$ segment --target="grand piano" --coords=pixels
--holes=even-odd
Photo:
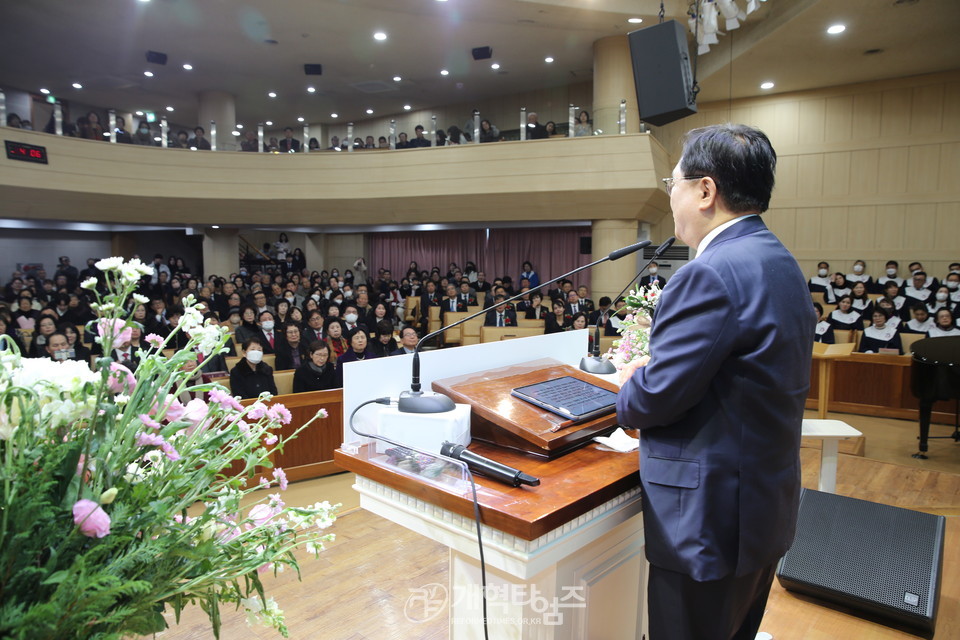
[[[938,401],[957,400],[958,408],[954,432],[950,437],[960,442],[960,337],[938,337],[919,340],[912,345],[911,389],[919,402],[919,451],[913,455],[914,458],[927,459],[928,441],[933,404]]]

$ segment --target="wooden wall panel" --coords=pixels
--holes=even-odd
[[[909,131],[911,135],[922,135],[939,133],[942,129],[942,123],[944,92],[944,85],[926,85],[913,88],[909,125]]]
[[[854,111],[852,121],[852,139],[857,140],[871,140],[880,137],[882,106],[882,94],[877,92],[856,93],[853,98],[854,102]]]
[[[879,153],[878,174],[878,188],[877,193],[880,195],[901,194],[906,191],[909,155],[909,149],[904,147],[882,148]]]
[[[849,246],[849,240],[847,226],[847,207],[824,207],[821,209],[822,220],[820,238],[820,248],[825,250],[832,249],[841,249]],[[844,259],[844,263],[848,260]]]
[[[834,142],[838,142],[850,140],[852,136],[853,107],[854,101],[853,96],[839,96],[826,99],[825,128],[825,139]]]
[[[815,201],[819,201],[823,193],[824,163],[824,154],[808,154],[798,157],[798,169],[797,178],[798,192],[797,194],[798,198],[809,198]]]
[[[950,202],[937,204],[935,235],[935,243],[934,248],[946,252],[948,260],[938,269],[937,273],[946,273],[949,263],[960,260],[960,202]],[[951,251],[954,257],[948,258]]]
[[[876,247],[892,252],[903,248],[905,240],[903,231],[905,223],[903,205],[880,205],[875,208],[875,214],[874,227]],[[880,264],[871,272],[880,275]]]
[[[916,145],[909,148],[908,154],[907,191],[912,194],[935,194],[939,189],[941,145]],[[960,166],[955,168],[960,170]]]
[[[932,250],[935,246],[937,217],[936,205],[928,204],[907,204],[904,210],[904,246],[913,248],[915,252]],[[931,264],[927,264],[926,268],[931,268]],[[939,270],[933,274],[939,274]]]
[[[879,161],[879,150],[875,149],[855,150],[851,155],[850,180],[850,195],[862,197],[874,194],[877,190]]]
[[[823,154],[823,196],[830,197],[844,196],[850,194],[851,172],[851,152],[839,152]]]
[[[799,109],[799,121],[798,144],[818,144],[824,142],[825,116],[825,99],[808,99],[800,102]]]
[[[884,91],[882,95],[881,130],[881,136],[899,136],[909,132],[911,116],[912,92],[910,88],[898,87],[899,88]]]
[[[818,254],[821,246],[821,210],[818,208],[804,208],[802,209],[796,209],[796,250],[808,250]],[[814,264],[818,261],[814,259]]]
[[[877,224],[875,207],[850,207],[847,211],[847,230],[848,248],[859,252],[868,251],[876,246],[876,240]]]
[[[942,122],[942,133],[954,136],[960,132],[960,81],[953,81],[944,84],[944,104]]]

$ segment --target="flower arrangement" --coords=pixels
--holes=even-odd
[[[283,469],[271,467],[270,452],[285,445],[272,431],[291,420],[290,412],[280,404],[268,405],[264,396],[246,408],[216,384],[200,384],[183,365],[200,353],[220,353],[228,337],[223,328],[204,322],[194,300],[187,298],[183,319],[171,337],[148,336],[135,375],[108,357],[98,359],[95,372],[81,362],[23,358],[8,337],[0,338],[0,623],[0,637],[21,639],[116,638],[159,632],[167,626],[162,613],[168,605],[178,615],[189,602],[199,604],[209,616],[214,633],[219,637],[219,606],[227,602],[246,609],[249,618],[270,625],[286,636],[282,611],[264,591],[259,575],[289,567],[299,570],[293,551],[300,546],[317,555],[332,536],[323,532],[334,521],[336,508],[323,501],[307,508],[286,507],[279,492],[267,495],[245,509],[240,500],[257,489],[288,486]],[[129,339],[129,321],[123,307],[128,300],[144,301],[134,288],[150,268],[136,260],[108,258],[95,265],[105,273],[106,289],[101,296],[93,278],[81,285],[96,294],[98,341],[108,355],[112,346]],[[167,359],[161,353],[176,331],[189,334],[188,346]],[[208,392],[208,402],[198,398],[184,404],[178,399],[183,391]],[[259,472],[259,484],[246,485]]]
[[[650,326],[653,313],[662,292],[657,282],[653,281],[649,286],[630,291],[624,298],[626,304],[627,314],[621,322],[617,330],[621,338],[615,341],[605,357],[610,358],[618,370],[636,359],[650,354],[649,345]]]

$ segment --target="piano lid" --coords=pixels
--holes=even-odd
[[[926,338],[913,343],[911,350],[914,361],[926,364],[935,365],[960,366],[960,336],[947,336],[949,337]]]

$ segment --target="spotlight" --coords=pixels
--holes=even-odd
[[[827,33],[832,35],[836,35],[841,33],[845,31],[846,27],[842,24],[836,24],[831,26],[827,29]]]
[[[554,62],[554,58],[549,56],[544,59],[544,60],[546,63],[550,63]]]
[[[387,34],[383,32],[376,32],[373,36],[375,40],[380,41],[385,41],[387,38]]]
[[[83,88],[81,84],[78,82],[76,82],[72,84],[72,87],[79,90]]]
[[[193,70],[193,66],[192,65],[188,63],[184,63],[182,66],[183,69],[188,71],[192,71]]]

